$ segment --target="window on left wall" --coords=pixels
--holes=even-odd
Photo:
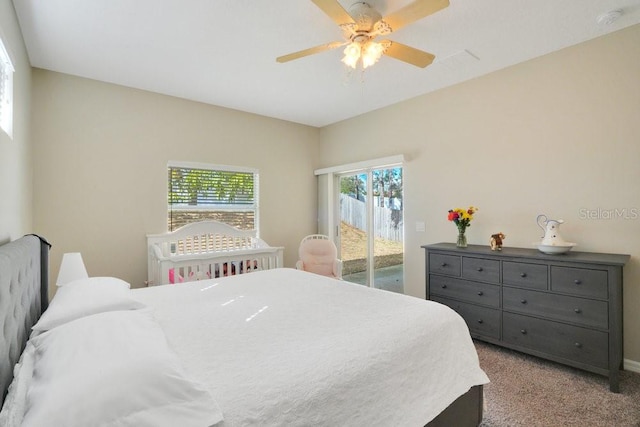
[[[1,36],[0,39],[0,128],[10,137],[12,137],[13,125],[13,80],[14,68],[7,50]]]
[[[173,231],[189,223],[205,220],[216,220],[243,230],[257,230],[259,235],[258,223],[258,170],[250,168],[232,166],[179,162],[168,162],[168,230]]]

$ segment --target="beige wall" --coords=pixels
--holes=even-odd
[[[82,251],[90,275],[116,275],[140,287],[146,276],[145,234],[165,230],[165,167],[168,159],[249,166],[261,169],[261,224],[264,238],[271,244],[285,246],[285,265],[293,266],[299,239],[316,228],[316,184],[313,169],[405,153],[406,293],[424,297],[424,259],[420,244],[454,240],[456,228],[445,220],[447,209],[473,204],[481,208],[468,233],[470,243],[487,244],[489,234],[500,230],[507,234],[506,245],[529,247],[541,237],[534,218],[540,213],[565,220],[563,237],[579,244],[578,250],[632,254],[632,260],[625,269],[625,359],[640,360],[640,218],[603,218],[611,209],[626,210],[628,217],[640,212],[640,142],[640,25],[467,82],[319,130],[258,116],[41,70],[33,70],[34,208],[34,228],[54,243],[51,260],[53,280],[63,252]],[[9,195],[14,209],[8,214],[0,209],[0,231],[21,232],[29,228],[29,156],[0,137],[1,173],[18,177],[18,192],[0,186],[0,196]],[[583,209],[600,210],[601,219],[583,219]],[[417,221],[427,222],[427,232],[415,232]],[[3,171],[17,161],[20,165],[16,173]],[[22,120],[28,120],[28,110],[23,107]]]
[[[313,173],[319,154],[319,130],[313,128],[222,108],[42,70],[33,69],[35,175],[35,230],[49,239],[53,245],[51,256],[51,280],[55,281],[63,252],[81,251],[90,276],[116,276],[128,281],[135,287],[141,287],[146,279],[146,234],[166,232],[166,200],[167,161],[172,160],[252,167],[260,171],[260,214],[261,236],[271,245],[285,247],[285,266],[294,266],[300,239],[316,230],[316,185]]]
[[[0,35],[9,53],[15,68],[13,97],[14,103],[13,140],[0,128],[0,243],[18,238],[27,233],[32,232],[32,205],[33,199],[31,142],[29,132],[31,97],[31,69],[26,52],[11,0],[0,0]]]
[[[539,213],[566,220],[561,230],[564,239],[578,243],[577,250],[632,254],[631,260],[625,269],[624,302],[625,358],[640,362],[640,25],[384,109],[321,129],[321,166],[326,167],[397,154],[406,154],[405,178],[406,270],[405,293],[424,298],[424,255],[420,245],[456,239],[456,228],[446,220],[447,209],[472,205],[481,208],[467,233],[470,244],[488,244],[490,234],[500,231],[506,232],[505,246],[529,247],[540,239],[541,231],[534,222]],[[612,209],[625,210],[628,217],[605,218]],[[584,219],[584,209],[593,210],[596,217],[600,208],[600,219]],[[426,232],[416,232],[416,221],[427,222]]]

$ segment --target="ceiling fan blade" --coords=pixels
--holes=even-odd
[[[332,50],[342,46],[348,42],[332,42],[325,44],[321,45],[300,51],[296,52],[276,58],[276,62],[282,63],[301,58],[307,56],[323,52],[328,50]]]
[[[381,43],[388,43],[389,45],[384,54],[399,60],[421,68],[424,68],[432,63],[435,57],[435,56],[429,53],[406,45],[391,41],[387,40],[379,42]]]
[[[340,26],[347,24],[352,24],[356,22],[353,19],[349,14],[340,4],[337,0],[311,0],[317,6],[337,24]]]
[[[383,18],[383,21],[387,23],[391,28],[392,31],[396,31],[401,28],[449,6],[449,0],[416,0],[416,1]]]

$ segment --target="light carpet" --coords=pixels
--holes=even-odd
[[[640,374],[627,371],[621,371],[620,393],[610,393],[607,377],[572,368],[482,342],[475,341],[481,365],[492,382],[485,386],[485,412],[481,427],[510,427],[514,426],[541,427],[567,427],[571,426],[590,427],[640,427]]]

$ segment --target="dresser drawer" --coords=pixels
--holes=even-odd
[[[500,262],[496,260],[468,257],[462,257],[462,276],[469,279],[489,282],[498,284],[500,278],[499,276]]]
[[[461,261],[460,257],[451,255],[435,254],[429,254],[429,271],[442,274],[446,274],[456,276],[460,276],[461,272]]]
[[[534,291],[505,287],[503,287],[503,310],[540,316],[551,319],[569,322],[581,325],[604,329],[608,329],[608,306],[606,302]]]
[[[511,285],[544,290],[548,288],[547,284],[548,280],[548,269],[547,265],[513,262],[503,262],[503,283]]]
[[[501,314],[499,310],[456,301],[440,297],[433,297],[432,300],[446,305],[453,309],[464,319],[468,326],[471,333],[496,339],[500,339],[501,321]]]
[[[507,343],[594,366],[600,368],[608,369],[608,334],[603,332],[583,328],[525,316],[503,312],[503,341]]]
[[[551,289],[555,291],[577,295],[604,299],[608,298],[608,276],[607,271],[579,268],[551,266]]]
[[[457,278],[437,275],[430,275],[430,279],[429,283],[431,295],[437,295],[461,300],[473,303],[496,307],[500,307],[500,287],[496,285],[474,282]]]

